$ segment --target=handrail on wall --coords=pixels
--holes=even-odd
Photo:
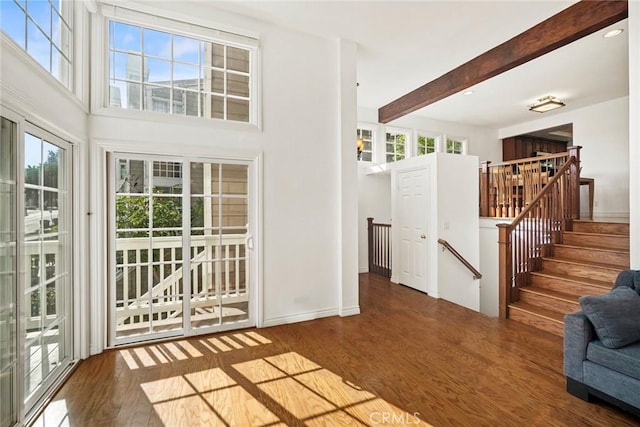
[[[459,253],[444,239],[438,239],[439,244],[443,245],[443,250],[445,248],[449,250],[462,264],[474,274],[474,279],[482,279],[482,274],[476,269]]]

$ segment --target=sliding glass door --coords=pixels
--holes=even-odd
[[[24,362],[25,400],[27,409],[39,399],[42,393],[60,374],[71,361],[71,315],[72,303],[71,282],[72,274],[71,229],[72,223],[70,201],[71,177],[70,145],[51,135],[34,127],[28,128],[24,135],[23,153],[24,213],[22,240],[24,278],[23,287],[24,297]]]
[[[183,158],[164,158],[144,156],[118,155],[113,160],[111,201],[112,225],[110,298],[111,302],[111,327],[110,340],[113,345],[166,337],[251,326],[248,257],[247,244],[249,240],[249,165],[245,163],[200,161]]]
[[[3,117],[0,120],[0,397],[0,427],[13,426],[17,421],[18,392],[17,371],[17,298],[18,294],[17,257],[17,220],[16,216],[17,208],[17,124]]]
[[[19,119],[0,118],[0,396],[0,427],[10,426],[23,421],[32,411],[50,387],[70,365],[72,352],[71,315],[73,296],[71,292],[72,273],[71,204],[71,146],[58,138]]]

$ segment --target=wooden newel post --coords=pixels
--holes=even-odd
[[[499,267],[498,273],[499,279],[499,316],[502,318],[508,318],[508,306],[511,301],[512,258],[511,254],[512,252],[510,234],[511,236],[510,224],[497,224],[498,230],[498,241],[499,251],[498,255]]]
[[[568,147],[569,158],[575,157],[575,163],[571,165],[569,172],[570,174],[570,191],[571,219],[580,219],[580,154],[581,146]]]
[[[490,216],[490,192],[489,169],[489,165],[492,161],[482,161],[480,169],[480,217],[486,217]]]
[[[373,223],[374,218],[369,217],[367,218],[368,226],[368,270],[369,272],[373,272]]]

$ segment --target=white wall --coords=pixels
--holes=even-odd
[[[594,203],[594,219],[603,218],[629,218],[629,97],[617,99],[537,120],[500,129],[498,138],[504,138],[567,123],[573,123],[574,145],[582,146],[581,155],[581,176],[595,178]]]
[[[161,115],[151,121],[139,117],[123,118],[110,112],[97,114],[91,117],[90,136],[95,149],[149,151],[159,154],[183,154],[198,153],[204,156],[254,158],[263,154],[263,202],[262,247],[263,325],[267,326],[337,314],[342,282],[341,258],[353,263],[354,278],[357,265],[356,245],[345,248],[340,234],[342,217],[353,215],[355,225],[355,205],[341,213],[341,185],[356,187],[356,163],[353,155],[353,173],[344,165],[339,163],[341,146],[339,117],[353,117],[351,134],[355,134],[355,106],[339,105],[337,86],[350,73],[340,70],[338,42],[291,31],[227,13],[211,14],[229,25],[248,29],[260,35],[261,52],[262,114],[262,131],[245,125],[220,124],[209,120],[185,118],[178,120],[174,117]],[[357,309],[357,280],[346,291],[352,311]],[[167,10],[181,8],[177,2],[163,2],[156,5]],[[103,182],[92,178],[92,191],[103,192]],[[300,61],[300,52],[314,52]],[[343,258],[335,256],[341,250]],[[352,87],[356,84],[353,76]]]
[[[640,269],[640,151],[640,2],[629,1],[629,75],[630,79],[629,86],[629,147],[630,181],[630,248],[631,268]]]
[[[357,98],[356,94],[357,82],[357,47],[354,42],[345,40],[338,40],[338,79],[337,103],[339,110],[339,120],[337,140],[337,147],[340,175],[338,183],[338,193],[340,197],[338,208],[338,214],[340,218],[341,239],[336,252],[338,257],[337,262],[340,274],[339,291],[339,312],[340,316],[359,314],[358,251],[358,168],[353,149],[354,136],[357,128]]]
[[[87,107],[72,94],[34,60],[12,42],[4,33],[0,33],[0,101],[4,106],[13,109],[16,113],[26,116],[28,120],[73,143],[80,144],[87,140]]]
[[[452,154],[437,153],[437,187],[437,236],[434,236],[435,240],[439,238],[446,240],[473,266],[478,270],[480,265],[479,244],[479,208],[478,204],[479,192],[478,158],[474,156],[463,156]],[[437,284],[439,297],[466,307],[476,311],[480,311],[479,287],[481,281],[473,279],[473,275],[450,251],[442,251],[439,246],[437,261]]]
[[[496,317],[499,315],[499,273],[498,254],[499,250],[498,243],[498,231],[497,224],[508,222],[503,219],[489,218],[480,218],[480,270],[483,276],[480,282],[480,311],[487,316]]]

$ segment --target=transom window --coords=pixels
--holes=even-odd
[[[70,87],[70,77],[72,61],[72,18],[73,2],[69,0],[1,0],[0,24],[2,31],[24,50],[66,87]]]
[[[251,90],[251,49],[209,41],[111,20],[109,24],[109,106],[115,108],[133,109],[244,122],[251,122],[251,104],[253,97]]]
[[[372,156],[373,138],[374,132],[370,129],[357,128],[358,148],[358,161],[372,161]]]
[[[406,155],[406,148],[408,139],[408,135],[406,133],[387,130],[386,133],[386,161],[387,163],[405,159]]]
[[[433,153],[437,151],[437,137],[433,136],[428,136],[419,134],[417,140],[417,155],[425,155],[423,154]]]
[[[446,147],[446,151],[447,153],[458,154],[464,154],[465,148],[465,140],[459,138],[453,139],[451,139],[447,138]]]

